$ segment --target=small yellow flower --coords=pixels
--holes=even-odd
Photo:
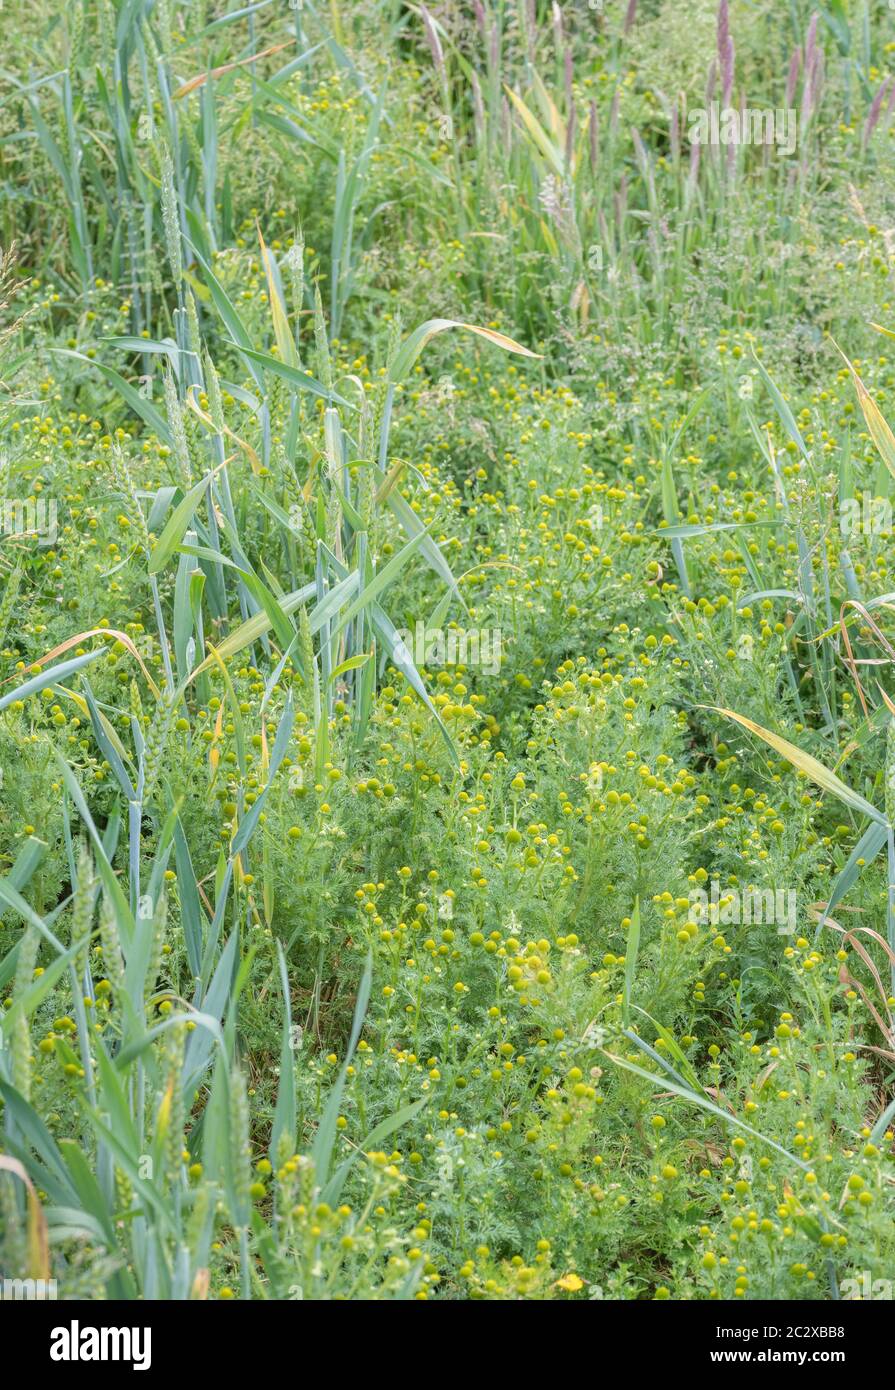
[[[562,1289],[567,1292],[579,1292],[584,1286],[584,1282],[576,1273],[569,1273],[555,1281],[555,1286]]]

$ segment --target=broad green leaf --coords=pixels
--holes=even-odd
[[[507,351],[535,359],[540,356],[504,334],[494,330],[451,319],[433,318],[418,326],[406,339],[396,354],[389,371],[388,380],[393,383],[399,383],[407,377],[428,342],[437,335],[449,329],[456,328],[470,332]]]
[[[103,654],[105,649],[100,648],[55,666],[46,668],[4,696],[0,700],[0,712],[16,701],[23,700],[34,694],[39,693],[46,688],[60,682]]]
[[[160,572],[181,543],[189,523],[202,500],[214,476],[225,465],[221,463],[211,470],[185,494],[174,510],[153,548],[149,558],[149,573],[154,575]]]
[[[131,408],[149,427],[161,442],[173,449],[174,441],[165,419],[159,410],[117,372],[112,368],[79,352],[70,349],[52,348],[51,351],[78,360],[97,370]]]
[[[340,405],[350,410],[355,410],[350,402],[334,391],[328,389],[303,369],[292,366],[270,355],[243,346],[242,353],[254,363],[280,377],[297,389],[308,391],[317,396]]]
[[[848,367],[869,432],[878,451],[890,473],[895,477],[895,436],[853,365],[841,350],[836,347]]]
[[[835,796],[856,813],[863,815],[880,824],[885,824],[885,818],[879,810],[849,787],[836,775],[811,755],[749,719],[723,707],[702,706],[733,720],[749,731],[756,735],[824,790]]]
[[[614,1054],[605,1049],[600,1049],[606,1057],[616,1065],[646,1080],[653,1086],[668,1091],[712,1114],[727,1125],[747,1133],[773,1149],[806,1172],[810,1165],[798,1158],[775,1141],[708,1099],[705,1095],[696,1092],[674,1081],[666,1074],[652,1072],[627,1059]],[[632,1033],[627,1033],[629,1040],[642,1047],[642,1040]]]
[[[809,452],[790,408],[764,366],[753,350],[753,357],[772,397],[778,413],[788,434],[795,444],[802,458],[806,458]]]

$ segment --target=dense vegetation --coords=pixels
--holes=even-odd
[[[866,1295],[894,1261],[895,645],[891,567],[895,376],[895,14],[884,0],[577,0],[329,0],[77,0],[3,9],[0,403],[0,1278],[55,1278],[62,1298],[792,1299]]]

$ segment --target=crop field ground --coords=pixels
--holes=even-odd
[[[0,1292],[49,1287],[58,1300],[690,1302],[890,1300],[895,1264],[895,3],[884,0],[497,0],[6,0],[0,22]]]

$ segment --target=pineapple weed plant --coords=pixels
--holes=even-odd
[[[0,626],[0,1274],[57,1280],[63,1298],[827,1299],[864,1272],[885,1281],[893,1267],[895,768],[891,548],[895,118],[895,24],[886,3],[542,3],[177,4],[177,0],[80,0],[3,14],[8,84],[3,100]],[[796,145],[691,144],[692,113],[715,102],[797,116]],[[500,634],[488,663],[455,642],[463,633]],[[738,909],[756,891],[787,907],[770,922]],[[421,621],[442,636],[430,647],[407,639]]]

